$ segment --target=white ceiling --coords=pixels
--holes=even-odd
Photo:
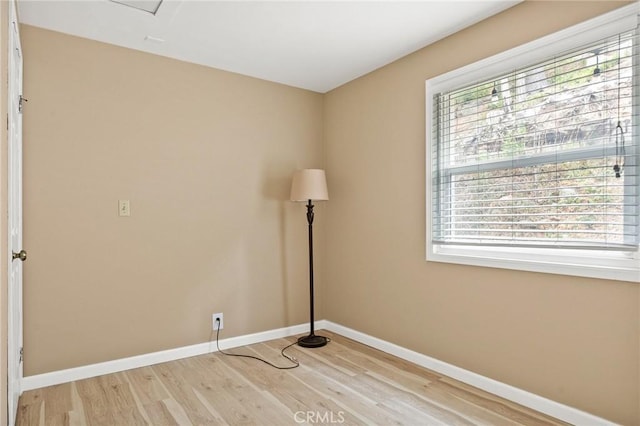
[[[461,29],[519,3],[522,0],[415,1],[240,1],[164,0],[155,15],[107,0],[18,0],[18,10],[21,23],[100,41],[324,93]]]

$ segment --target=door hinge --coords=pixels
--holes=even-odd
[[[24,352],[24,348],[22,347],[21,346],[19,353],[20,357],[19,358],[19,363],[22,363],[23,359]]]
[[[24,104],[26,102],[28,102],[28,99],[24,98],[21,94],[19,97],[19,107],[18,109],[19,113],[22,113]]]

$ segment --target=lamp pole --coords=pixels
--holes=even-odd
[[[310,336],[314,336],[314,285],[313,262],[313,236],[312,227],[314,216],[313,210],[314,206],[311,200],[308,200],[307,209],[308,232],[309,252],[309,268],[310,290]]]
[[[309,269],[310,291],[310,335],[299,338],[297,342],[299,346],[311,348],[321,347],[327,345],[327,338],[323,336],[319,336],[315,335],[314,314],[314,285],[313,262],[313,235],[312,228],[314,216],[312,200],[310,198],[306,206],[307,208],[308,233],[309,251]]]

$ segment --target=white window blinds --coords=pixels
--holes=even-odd
[[[613,36],[541,62],[459,88],[433,95],[430,156],[431,166],[431,238],[433,244],[566,248],[579,249],[637,250],[639,242],[638,115],[639,107],[637,31],[633,30]]]

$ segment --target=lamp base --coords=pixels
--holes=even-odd
[[[314,348],[321,347],[326,345],[328,341],[326,337],[322,336],[318,336],[313,334],[306,336],[298,338],[297,344],[302,347],[310,348]]]

